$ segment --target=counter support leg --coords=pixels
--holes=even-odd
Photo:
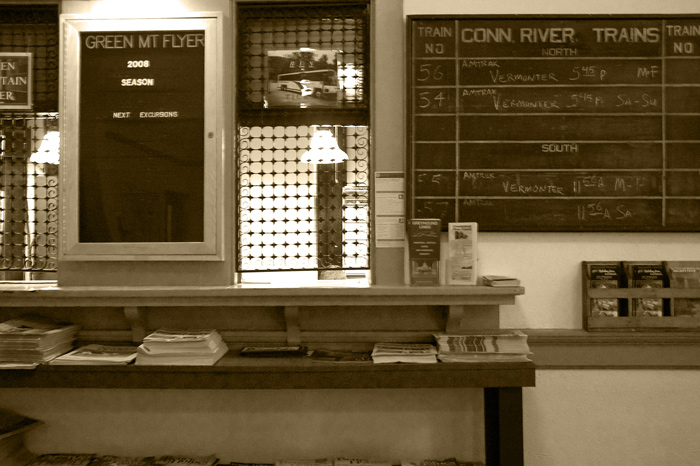
[[[484,414],[486,462],[488,466],[524,466],[523,441],[522,387],[503,387],[501,388],[484,388]]]

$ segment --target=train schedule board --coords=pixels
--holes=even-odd
[[[700,231],[700,16],[635,17],[607,15],[603,17],[443,16],[409,16],[408,21],[408,210],[412,218],[441,218],[445,230],[448,222],[478,222],[480,231]]]
[[[83,256],[98,256],[102,259],[124,260],[125,256],[148,260],[179,259],[189,255],[197,260],[216,255],[218,189],[221,123],[218,112],[221,100],[217,93],[220,88],[217,25],[217,17],[110,20],[76,17],[63,20],[67,57],[64,61],[65,116],[62,121],[66,148],[65,203],[67,208],[66,227],[70,244],[63,248]]]

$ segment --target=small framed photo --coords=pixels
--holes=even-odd
[[[338,72],[337,52],[333,50],[298,49],[288,50],[271,50],[267,52],[266,60],[267,82],[264,95],[266,108],[286,107],[307,108],[330,107],[338,107],[342,94],[339,83]]]

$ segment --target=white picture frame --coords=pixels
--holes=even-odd
[[[222,14],[218,12],[203,12],[181,17],[159,18],[102,18],[83,15],[62,15],[60,20],[61,36],[60,91],[61,137],[61,182],[59,216],[62,234],[59,246],[59,261],[224,261],[223,200],[223,134],[222,39],[223,35]],[[105,32],[103,47],[125,46],[123,40],[107,37],[119,35],[140,40],[141,36],[164,34],[170,32],[201,31],[204,51],[204,91],[202,95],[204,110],[203,153],[203,174],[202,230],[201,240],[191,241],[82,241],[80,236],[80,198],[79,179],[81,131],[88,130],[80,127],[81,95],[81,34],[91,32]],[[144,39],[140,46],[155,46]],[[138,67],[139,53],[134,53],[134,60]]]

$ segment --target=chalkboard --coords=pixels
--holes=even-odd
[[[539,17],[409,16],[408,21],[408,197],[407,215],[414,218],[441,218],[445,230],[448,222],[477,222],[481,231],[700,231],[700,16],[634,17],[627,16]]]
[[[84,31],[80,33],[79,232],[79,241],[86,243],[105,243],[202,242],[204,238],[204,174],[205,30],[157,30],[153,31]]]

